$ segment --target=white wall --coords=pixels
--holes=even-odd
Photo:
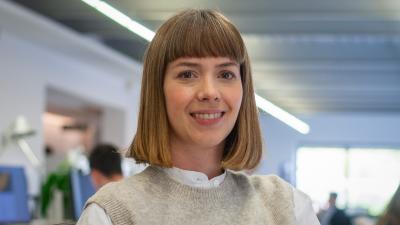
[[[27,140],[37,155],[42,159],[43,155],[42,131],[41,116],[45,105],[44,98],[45,88],[44,84],[45,80],[41,73],[41,68],[35,62],[36,57],[31,60],[26,60],[26,56],[23,52],[12,47],[15,43],[2,33],[0,41],[0,132],[4,131],[15,118],[18,115],[25,115],[33,128],[37,130],[36,136]],[[16,146],[9,146],[6,152],[0,156],[0,164],[17,165],[25,165],[27,169],[27,176],[29,180],[30,187],[33,192],[37,192],[39,184],[38,175],[22,153]],[[32,49],[25,48],[28,52]]]
[[[35,14],[6,1],[0,1],[0,132],[4,131],[17,115],[25,115],[37,134],[27,140],[34,152],[42,161],[44,157],[44,151],[42,121],[42,115],[45,110],[46,98],[46,90],[49,88],[71,94],[106,109],[113,109],[119,113],[107,113],[111,110],[106,110],[104,132],[108,134],[119,134],[114,136],[108,135],[106,140],[125,146],[129,144],[133,133],[136,128],[136,118],[141,67],[139,63],[133,61],[93,41],[82,37],[78,34],[62,27]],[[4,154],[0,155],[0,164],[15,165],[21,165],[26,168],[30,194],[37,194],[40,186],[40,180],[38,175],[16,146],[8,146]],[[122,130],[119,126],[109,126],[115,118],[123,126]],[[131,79],[129,86],[126,79]]]
[[[127,119],[127,116],[124,111],[113,108],[104,108],[106,109],[101,112],[103,112],[102,117],[102,127],[100,130],[101,132],[100,137],[102,141],[111,143],[115,144],[119,146],[124,146],[126,145],[125,140],[125,127]]]
[[[260,119],[266,143],[266,154],[264,159],[257,172],[263,174],[273,173],[278,174],[280,164],[286,162],[291,166],[292,174],[295,170],[296,151],[298,147],[306,145],[311,146],[331,146],[378,147],[387,147],[400,148],[400,115],[396,114],[324,114],[305,117],[300,118],[310,125],[311,129],[310,133],[306,135],[301,134],[274,118],[263,113]]]

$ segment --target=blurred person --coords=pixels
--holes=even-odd
[[[337,208],[336,203],[338,195],[337,193],[333,192],[329,194],[328,204],[326,208],[322,210],[318,213],[318,219],[320,220],[321,224],[322,225],[350,225],[352,224],[350,219],[342,209]]]
[[[395,193],[389,203],[385,211],[382,216],[378,219],[377,224],[378,225],[400,225],[400,185],[399,185]]]
[[[110,182],[117,181],[123,179],[121,164],[121,155],[118,151],[116,147],[110,144],[100,144],[95,146],[91,152],[89,157],[89,161],[91,172],[91,177],[96,189],[99,189],[106,184]]]

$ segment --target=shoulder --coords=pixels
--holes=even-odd
[[[152,192],[156,192],[154,189],[158,188],[155,186],[149,185],[150,179],[152,179],[151,175],[147,172],[143,172],[124,179],[120,181],[108,183],[100,189],[87,201],[86,206],[91,203],[96,203],[103,207],[106,204],[119,204],[123,205],[133,201],[136,202],[140,202],[140,199],[148,195],[152,195]]]
[[[123,180],[115,182],[111,182],[105,185],[96,192],[93,196],[95,198],[103,198],[109,196],[114,199],[116,196],[120,196],[124,194],[127,194],[135,189],[140,189],[141,184],[140,179],[139,180],[136,176],[136,175],[131,177],[123,179]]]
[[[281,178],[275,175],[252,175],[254,176],[250,176],[250,179],[255,186],[259,186],[260,188],[264,187],[269,188],[280,188],[287,189],[291,191],[292,190],[292,186]]]
[[[293,197],[293,189],[291,185],[275,175],[255,175],[249,176],[245,174],[232,172],[233,181],[234,179],[237,184],[239,194],[240,192],[245,197],[247,202],[250,202],[255,205],[257,209],[262,210],[262,213],[270,216],[278,224],[295,224],[296,219],[294,210],[295,208]]]
[[[244,191],[250,195],[257,196],[262,199],[266,202],[274,201],[282,201],[294,208],[293,195],[293,187],[288,183],[282,179],[275,175],[252,175],[250,176],[243,173],[231,172],[232,176],[239,189]]]
[[[336,210],[333,216],[335,218],[343,218],[347,217],[347,216],[344,210],[340,209],[336,209]]]
[[[287,204],[289,204],[293,207],[294,207],[293,196],[293,187],[288,183],[281,178],[275,175],[255,175],[250,177],[250,179],[255,188],[264,196],[270,199],[279,200],[286,200]]]
[[[155,195],[155,193],[160,193],[159,187],[156,185],[149,185],[150,182],[156,178],[152,176],[152,170],[146,170],[143,172],[117,182],[112,182],[106,185],[96,192],[93,196],[89,198],[85,205],[85,209],[92,205],[96,204],[101,207],[110,218],[113,224],[131,224],[134,219],[134,215],[131,209],[145,208],[148,199]]]
[[[82,213],[82,214],[77,222],[77,225],[111,225],[114,223],[112,223],[110,218],[106,213],[103,208],[102,208],[98,205],[94,203],[95,204],[90,204]]]
[[[276,191],[282,191],[286,192],[293,193],[293,187],[288,183],[281,178],[275,175],[252,175],[250,176],[243,173],[237,172],[231,172],[233,178],[236,182],[237,183],[241,185],[247,185],[256,190],[262,191],[263,190],[268,190],[269,192]]]
[[[295,213],[297,224],[302,225],[309,225],[313,224],[317,225],[319,224],[317,216],[312,206],[312,202],[309,196],[303,192],[297,189],[293,188],[294,201],[295,209]],[[321,219],[326,212],[327,211],[321,211],[319,215],[320,215]]]
[[[346,214],[344,210],[341,209],[337,209],[333,216],[332,216],[331,220],[332,224],[351,225],[350,219]]]

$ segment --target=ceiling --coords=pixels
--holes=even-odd
[[[219,0],[179,0],[157,1],[131,0],[108,0],[107,2],[133,19],[155,31],[163,21],[184,8],[211,8],[220,10],[237,25],[245,40],[252,62],[256,91],[260,95],[286,110],[296,114],[333,113],[400,113],[400,0],[351,0],[322,1],[318,0],[249,0],[245,1]],[[109,19],[79,0],[10,0],[39,13],[98,41],[134,59],[141,61],[147,42]]]

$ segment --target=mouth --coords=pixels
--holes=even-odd
[[[221,118],[224,116],[225,112],[206,113],[203,113],[197,112],[195,113],[190,113],[191,116],[196,119],[201,120],[213,120]]]

